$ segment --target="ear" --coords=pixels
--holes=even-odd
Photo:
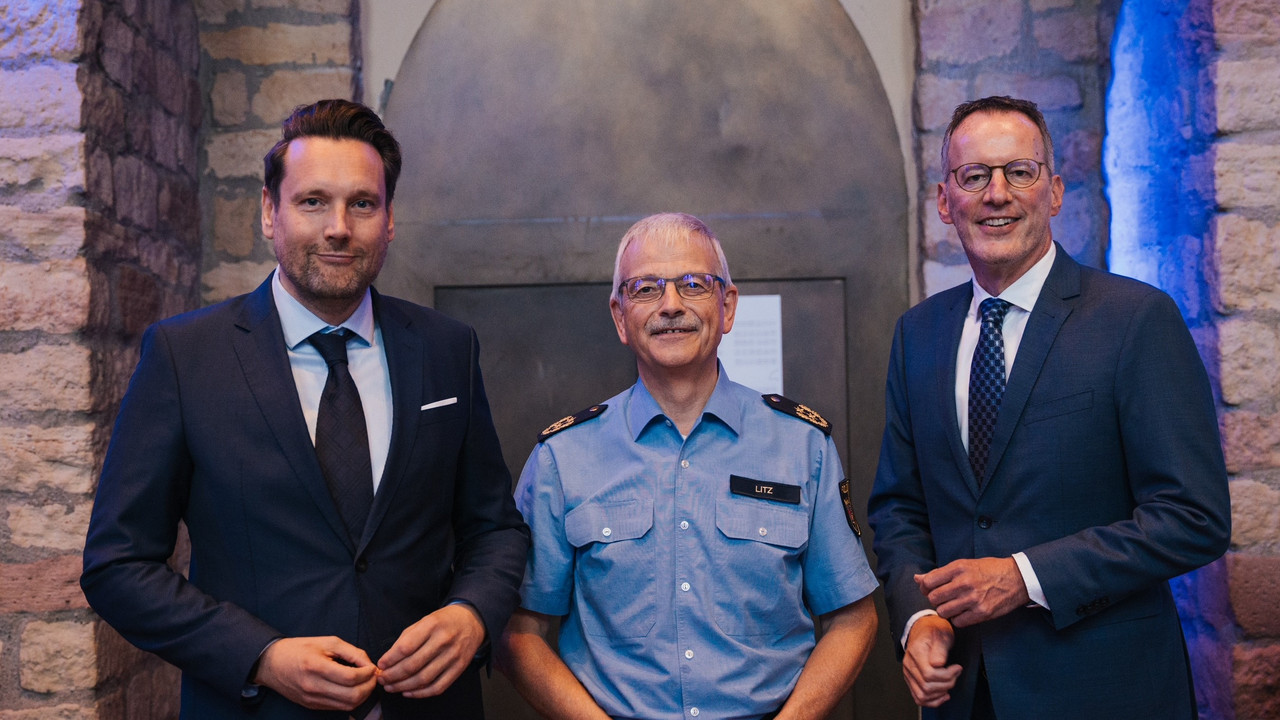
[[[610,309],[616,331],[620,340],[623,345],[629,345],[625,326],[623,313],[619,300],[615,298],[610,298]]]
[[[730,285],[725,290],[724,294],[722,330],[723,334],[729,333],[733,326],[736,314],[736,307],[738,303],[739,293],[735,285]]]
[[[939,216],[942,222],[949,225],[953,223],[950,213],[946,190],[946,183],[937,183],[937,207]]]
[[[1052,202],[1051,205],[1051,217],[1058,215],[1061,209],[1064,193],[1064,184],[1060,176],[1054,175],[1051,181]]]
[[[274,222],[275,206],[268,190],[264,185],[262,190],[261,209],[261,228],[263,236],[267,238],[273,239],[274,231]]]
[[[391,242],[395,238],[394,215],[394,209],[392,204],[388,202],[387,213],[388,218],[387,223],[387,242]]]

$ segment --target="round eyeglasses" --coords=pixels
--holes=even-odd
[[[1022,189],[1029,187],[1037,181],[1044,163],[1036,160],[1023,158],[1015,160],[1000,166],[990,166],[980,163],[965,164],[951,170],[959,187],[967,192],[976,193],[987,187],[993,175],[993,171],[998,169],[1002,171],[1006,181],[1011,187]]]
[[[725,281],[716,275],[705,273],[688,273],[678,277],[666,278],[651,276],[641,276],[629,278],[620,283],[619,288],[630,302],[643,303],[656,301],[663,297],[667,283],[673,283],[679,295],[685,299],[694,300],[705,298],[713,292],[717,281],[723,286]]]

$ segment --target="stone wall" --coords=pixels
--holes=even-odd
[[[1280,621],[1275,608],[1280,607],[1280,378],[1275,367],[1280,344],[1280,179],[1280,20],[1273,0],[1215,0],[1213,13],[1219,59],[1215,68],[1218,132],[1214,170],[1217,199],[1214,302],[1219,320],[1223,431],[1233,499],[1233,550],[1227,564],[1230,599],[1241,637],[1232,652],[1235,719],[1254,720],[1280,717]]]
[[[200,201],[204,242],[203,299],[208,304],[254,289],[276,265],[272,249],[262,238],[259,220],[263,156],[279,137],[280,122],[297,106],[332,97],[354,99],[360,97],[357,20],[358,2],[351,0],[208,0],[201,5],[200,26],[203,54],[202,71],[209,100]]]
[[[148,322],[196,306],[199,242],[196,214],[196,142],[202,100],[196,83],[197,51],[194,17],[188,0],[155,0],[150,3],[49,0],[6,4],[0,12],[0,234],[0,357],[7,371],[0,378],[0,518],[0,719],[172,717],[176,698],[170,690],[177,673],[128,647],[89,612],[78,587],[81,550],[95,482],[118,402],[136,360],[139,335]]]

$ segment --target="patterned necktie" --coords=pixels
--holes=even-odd
[[[353,543],[359,544],[373,499],[372,471],[367,429],[359,393],[348,368],[346,342],[355,335],[344,328],[328,334],[317,332],[307,339],[318,350],[328,366],[328,376],[322,392],[316,425],[315,448],[324,477]]]
[[[984,480],[992,438],[1005,388],[1005,364],[1002,322],[1011,303],[995,298],[989,298],[980,303],[981,334],[972,359],[969,383],[968,406],[969,460],[976,478],[980,485]]]

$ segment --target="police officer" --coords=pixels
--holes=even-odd
[[[877,585],[864,554],[829,424],[815,412],[776,395],[763,396],[729,380],[716,357],[720,338],[732,328],[738,296],[719,243],[704,223],[688,214],[653,215],[636,223],[619,242],[610,307],[619,337],[636,354],[639,382],[607,401],[557,422],[543,432],[522,473],[515,497],[534,535],[520,603],[499,646],[499,665],[537,711],[555,718],[759,718],[824,717],[849,688],[872,646],[877,620],[870,595]],[[815,617],[820,617],[826,633],[815,643]]]

